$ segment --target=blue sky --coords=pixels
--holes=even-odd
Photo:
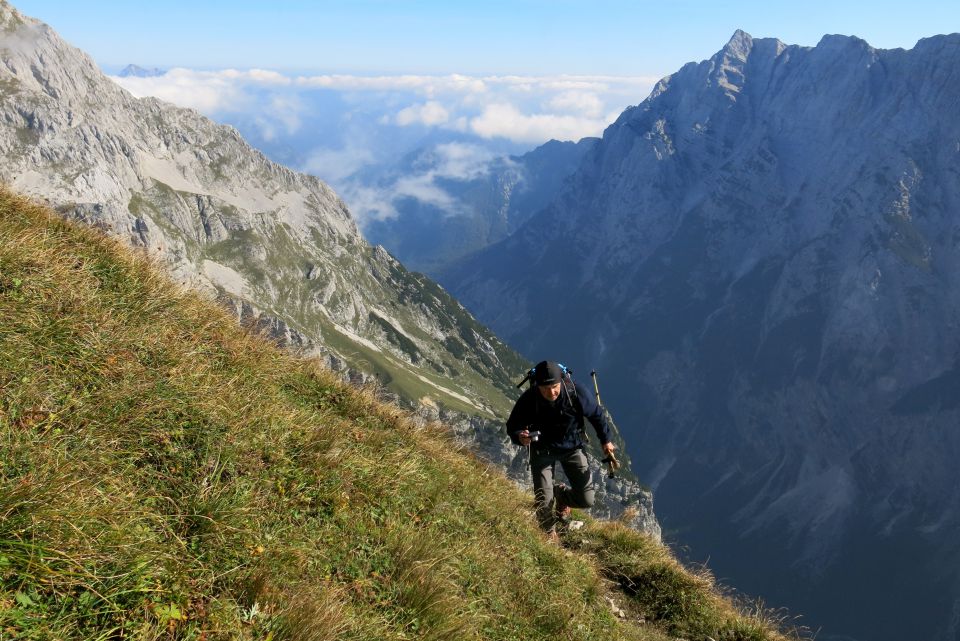
[[[447,0],[234,1],[206,0],[135,3],[124,0],[14,0],[19,10],[52,25],[67,40],[83,49],[107,69],[133,62],[147,66],[205,68],[259,68],[304,72],[463,74],[575,74],[666,75],[688,61],[705,59],[721,48],[737,27],[757,37],[777,37],[789,44],[814,45],[826,32],[860,36],[877,48],[911,47],[920,37],[960,30],[960,1],[935,0],[854,2],[813,0],[804,2],[691,0],[486,0],[482,2]]]

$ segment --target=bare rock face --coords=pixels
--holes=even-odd
[[[809,49],[737,32],[723,50],[662,80],[645,102],[622,113],[548,207],[504,242],[463,265],[444,282],[480,318],[527,353],[561,345],[575,362],[594,363],[609,375],[605,397],[625,426],[640,478],[653,485],[665,524],[698,557],[741,589],[807,616],[808,625],[865,639],[957,639],[960,604],[960,465],[960,404],[955,389],[960,380],[960,117],[960,34],[923,39],[911,50],[877,50],[855,37],[829,36]]]
[[[88,56],[64,43],[48,26],[20,14],[4,0],[0,2],[0,178],[18,191],[44,199],[63,215],[95,225],[158,257],[180,281],[209,291],[245,321],[300,352],[320,356],[352,381],[385,384],[401,401],[452,408],[466,416],[485,418],[469,425],[484,432],[463,436],[468,441],[504,439],[502,424],[493,419],[508,412],[514,393],[513,379],[529,366],[433,281],[407,270],[384,249],[365,242],[344,204],[322,180],[277,165],[249,146],[232,127],[220,126],[192,110],[181,109],[154,99],[136,99],[101,74]],[[626,487],[613,501],[629,501],[632,490]]]

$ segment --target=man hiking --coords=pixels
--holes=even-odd
[[[571,507],[587,509],[593,506],[595,491],[585,453],[585,418],[592,424],[606,455],[610,456],[616,448],[611,441],[611,433],[603,411],[592,394],[573,380],[563,366],[555,362],[541,361],[531,372],[533,383],[518,399],[507,421],[508,435],[515,444],[530,447],[530,460],[538,522],[542,528],[555,538],[557,524],[568,520]],[[572,486],[554,485],[554,467],[558,461]]]

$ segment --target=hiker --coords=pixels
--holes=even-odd
[[[507,433],[515,444],[530,447],[530,463],[533,480],[535,505],[540,526],[552,536],[556,537],[556,526],[568,520],[571,507],[587,509],[593,506],[595,491],[584,450],[586,442],[585,418],[592,424],[606,455],[611,456],[616,447],[611,441],[611,432],[602,409],[592,394],[571,378],[566,368],[555,362],[541,361],[528,375],[528,379],[532,377],[532,385],[518,399],[507,421]],[[554,467],[558,461],[573,487],[554,483]]]

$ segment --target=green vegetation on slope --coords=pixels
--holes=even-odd
[[[738,615],[707,579],[686,573],[664,548],[615,524],[594,523],[564,548],[549,544],[533,525],[527,496],[513,488],[502,475],[457,449],[440,425],[419,425],[396,407],[380,403],[371,390],[353,390],[313,363],[295,359],[241,329],[219,307],[173,285],[146,259],[91,231],[68,223],[4,190],[0,195],[0,639],[667,639],[667,635],[719,639],[780,639],[769,623]],[[630,616],[617,619],[604,599],[612,592]]]

